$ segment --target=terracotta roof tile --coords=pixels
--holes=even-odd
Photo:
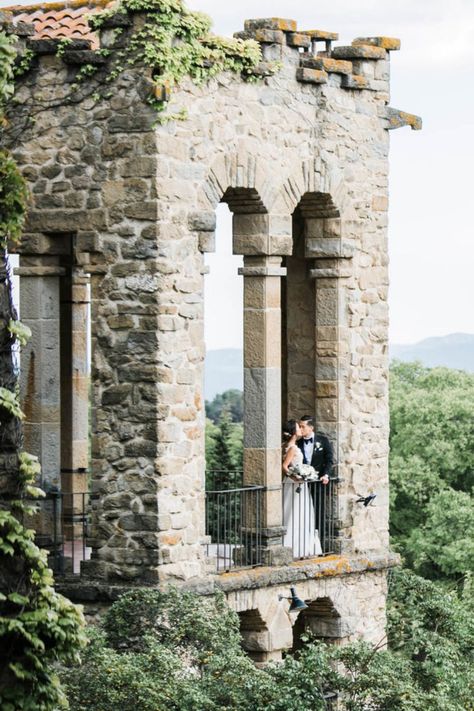
[[[99,38],[87,23],[87,17],[115,4],[113,0],[67,0],[63,2],[39,4],[25,6],[12,6],[4,9],[14,14],[14,21],[33,24],[35,28],[33,39],[59,39],[63,38],[74,39],[84,39],[90,41],[93,49],[97,49],[99,45]]]

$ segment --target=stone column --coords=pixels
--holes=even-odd
[[[64,269],[50,263],[45,267],[40,258],[31,258],[22,261],[22,266],[15,271],[20,277],[20,313],[22,322],[31,329],[32,337],[21,353],[20,391],[25,418],[24,427],[25,449],[39,458],[42,466],[41,483],[43,489],[60,488],[60,436],[61,424],[60,401],[60,305],[59,296],[60,276],[64,273]]]
[[[89,374],[87,352],[88,343],[90,294],[89,285],[90,277],[77,268],[73,268],[71,276],[63,280],[61,292],[61,443],[61,482],[62,492],[66,495],[64,501],[64,522],[70,526],[70,532],[74,532],[74,521],[77,516],[78,534],[82,532],[82,516],[86,500],[82,495],[88,488],[89,442]]]
[[[286,272],[281,267],[281,256],[244,256],[244,268],[238,270],[244,278],[244,485],[262,485],[266,487],[263,496],[262,511],[264,563],[279,564],[286,559],[286,550],[282,548],[281,437],[281,328],[280,279]]]
[[[344,279],[352,273],[346,266],[347,262],[352,256],[352,251],[341,241],[341,222],[339,218],[306,219],[305,232],[305,248],[306,258],[315,258],[314,267],[309,274],[315,281],[315,374],[316,392],[315,413],[317,426],[333,439],[337,461],[339,405],[344,378],[342,363],[345,356],[348,352],[347,338],[348,334],[344,318],[343,289]]]
[[[315,415],[317,428],[329,436],[334,446],[335,466],[334,474],[344,477],[344,473],[340,469],[340,439],[342,412],[342,404],[345,399],[345,391],[348,367],[349,345],[349,334],[346,321],[345,294],[346,279],[352,275],[351,260],[353,252],[351,245],[343,242],[341,235],[341,222],[339,218],[306,219],[305,232],[305,252],[307,258],[314,258],[314,268],[310,270],[310,275],[315,281]],[[338,494],[337,504],[338,510],[332,512],[335,519],[338,538],[334,542],[336,552],[345,552],[346,544],[341,537],[341,525],[338,516],[340,496]]]

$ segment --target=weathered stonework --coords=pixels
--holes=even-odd
[[[262,67],[256,84],[224,72],[200,87],[186,80],[173,93],[171,110],[187,109],[187,118],[155,126],[156,112],[146,103],[151,79],[132,68],[120,75],[110,98],[98,103],[92,94],[73,107],[60,104],[78,64],[91,59],[88,48],[71,46],[58,58],[54,40],[28,40],[36,52],[35,67],[21,79],[17,95],[19,104],[58,100],[58,106],[38,113],[35,123],[25,128],[21,109],[11,132],[22,130],[21,145],[13,153],[29,183],[32,197],[26,232],[20,250],[22,270],[32,266],[54,270],[23,277],[45,281],[42,293],[59,279],[76,279],[77,291],[90,281],[92,350],[92,484],[93,506],[92,559],[83,565],[86,576],[105,585],[175,583],[191,585],[210,579],[204,537],[204,252],[214,249],[215,209],[224,200],[234,214],[234,253],[244,255],[245,401],[245,483],[266,485],[263,508],[268,563],[282,564],[286,550],[281,548],[280,418],[312,411],[335,444],[339,482],[338,553],[358,557],[357,572],[333,565],[323,579],[300,574],[296,565],[279,567],[283,577],[251,593],[239,577],[227,594],[232,607],[245,614],[246,645],[261,660],[292,644],[293,629],[276,595],[288,593],[286,571],[295,571],[304,597],[313,601],[306,622],[323,637],[382,639],[388,542],[388,265],[387,232],[389,128],[406,123],[418,128],[417,118],[388,108],[389,50],[398,49],[392,38],[357,39],[351,47],[331,48],[337,34],[313,30],[299,32],[293,20],[247,20],[244,34],[261,41],[265,60],[279,59],[282,68],[271,77]],[[70,472],[82,468],[84,432],[72,426],[61,447],[72,441]],[[74,411],[84,410],[83,367],[78,361],[78,385],[66,394]],[[377,492],[377,506],[366,508],[356,503],[357,495]],[[72,347],[80,361],[84,343],[71,325]],[[35,364],[25,352],[25,389]],[[84,308],[72,305],[76,320],[84,317]],[[386,560],[373,573],[371,560]]]

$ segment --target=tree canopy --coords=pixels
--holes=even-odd
[[[395,363],[391,369],[390,444],[391,528],[392,542],[403,555],[408,565],[429,578],[447,580],[462,579],[465,573],[474,569],[474,375],[466,372],[440,368],[427,369],[418,363]]]

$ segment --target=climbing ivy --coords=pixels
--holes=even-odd
[[[35,511],[30,501],[44,494],[35,484],[41,469],[37,458],[21,451],[22,438],[20,424],[23,414],[19,403],[17,377],[13,349],[25,344],[30,331],[17,320],[12,300],[11,271],[8,264],[7,244],[20,238],[27,202],[26,184],[9,152],[1,150],[0,155],[0,432],[2,442],[0,488],[0,706],[3,711],[54,711],[68,707],[54,668],[56,662],[77,662],[78,652],[84,642],[82,612],[54,590],[52,574],[47,565],[46,554],[34,544],[34,531],[27,529],[23,522]],[[13,65],[15,58],[12,37],[0,32],[0,125],[4,124],[4,105],[13,93]]]
[[[170,90],[187,76],[197,83],[201,83],[224,71],[240,72],[245,79],[256,80],[256,68],[261,59],[260,45],[256,41],[221,37],[211,34],[211,19],[203,13],[188,10],[181,0],[122,0],[117,7],[88,17],[89,24],[98,31],[114,17],[124,18],[137,12],[143,13],[144,18],[139,28],[132,30],[126,48],[115,52],[108,71],[106,81],[111,82],[128,67],[146,65],[155,86],[154,94],[148,100],[159,112],[165,108]],[[122,33],[123,28],[113,29],[115,39]]]

